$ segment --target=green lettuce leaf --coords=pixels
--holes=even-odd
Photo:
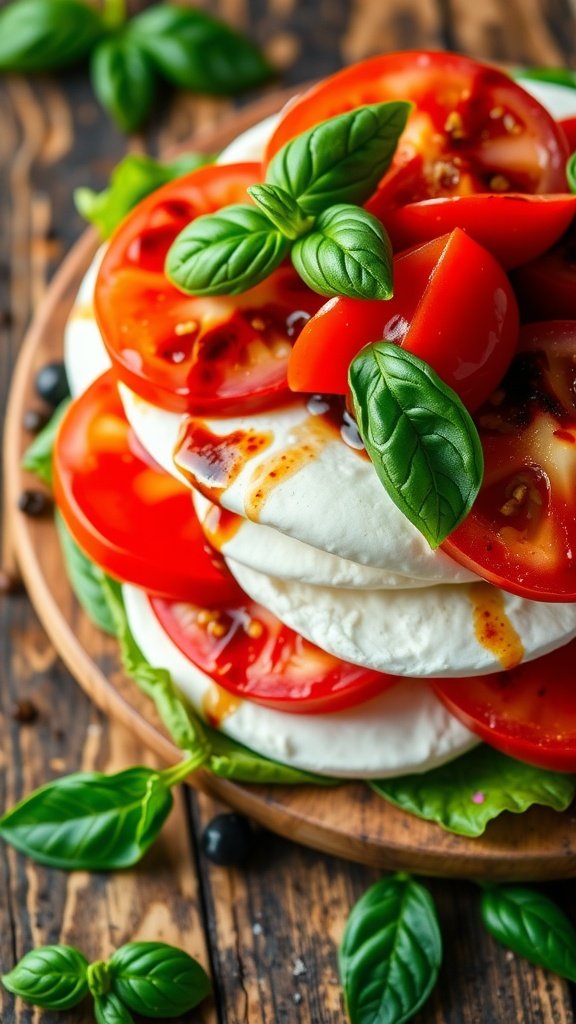
[[[103,581],[106,574],[86,556],[72,537],[59,513],[57,513],[55,519],[56,526],[68,576],[76,598],[92,622],[106,633],[116,636],[115,624],[103,591]]]
[[[36,436],[24,453],[22,460],[22,468],[32,473],[46,485],[51,486],[52,480],[52,455],[55,439],[59,425],[70,403],[70,399],[66,399],[57,406],[48,422]]]
[[[464,836],[475,837],[481,835],[489,822],[503,812],[522,813],[535,803],[563,812],[571,803],[576,793],[576,778],[572,776],[528,765],[511,758],[485,745],[481,745],[453,762],[422,774],[412,774],[399,778],[370,781],[370,786],[378,794],[396,806],[417,816],[435,822],[448,831]]]

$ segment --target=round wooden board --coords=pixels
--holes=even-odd
[[[455,836],[403,812],[384,802],[362,783],[352,783],[330,791],[317,787],[279,787],[241,786],[200,771],[190,781],[269,828],[293,840],[353,860],[390,869],[401,868],[431,875],[509,880],[550,879],[576,876],[576,818],[570,810],[563,815],[537,807],[521,816],[504,814],[489,826],[484,836],[473,840]],[[116,642],[93,627],[78,606],[65,576],[53,521],[28,519],[16,510],[21,489],[38,483],[20,469],[21,455],[30,440],[21,427],[24,410],[38,403],[32,387],[36,370],[48,360],[61,357],[63,329],[80,282],[98,244],[95,233],[89,230],[71,251],[49,289],[26,338],[15,373],[7,414],[5,457],[8,538],[32,600],[48,634],[66,665],[97,705],[124,724],[166,761],[175,762],[180,755],[161,725],[151,703],[124,674],[119,663]],[[219,129],[195,138],[188,147],[210,152],[220,149],[241,131],[278,108],[288,96],[276,93],[225,121]]]

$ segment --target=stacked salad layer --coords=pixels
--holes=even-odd
[[[227,737],[261,759],[260,780],[367,779],[384,797],[456,831],[478,835],[493,815],[540,802],[563,810],[574,796],[576,712],[571,669],[576,649],[576,515],[576,271],[574,265],[576,197],[570,192],[565,168],[576,139],[576,92],[538,85],[540,102],[504,73],[452,54],[404,53],[373,58],[327,79],[227,148],[218,161],[170,182],[143,200],[116,230],[85,278],[66,330],[66,366],[74,398],[59,424],[51,473],[67,551],[97,564],[103,581],[122,581],[122,616],[139,659],[164,670],[213,736]]]

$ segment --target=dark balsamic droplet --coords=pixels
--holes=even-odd
[[[32,724],[38,717],[38,708],[30,699],[24,698],[17,701],[13,707],[11,716],[13,720],[21,724]]]
[[[233,813],[226,813],[217,816],[210,821],[203,832],[201,843],[204,854],[213,863],[220,866],[230,866],[244,863],[251,853],[254,842],[254,832],[248,820],[239,814]]]
[[[61,402],[70,395],[69,386],[63,362],[51,362],[42,367],[38,372],[35,379],[35,384],[36,392],[40,398],[52,407],[56,407]]]
[[[24,490],[21,494],[18,501],[18,507],[21,512],[30,517],[39,517],[45,515],[51,508],[52,503],[50,497],[39,490]]]

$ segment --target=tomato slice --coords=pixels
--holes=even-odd
[[[543,253],[560,238],[576,214],[576,196],[567,194],[546,195],[510,194],[481,194],[430,199],[397,207],[390,207],[378,192],[365,206],[384,222],[396,252],[437,237],[459,227],[492,253],[502,265],[508,268],[515,267]]]
[[[411,188],[403,203],[434,197],[505,191],[539,193],[566,191],[565,162],[568,154],[565,133],[535,99],[503,72],[457,54],[434,52],[404,52],[375,57],[340,71],[311,88],[287,107],[267,149],[267,161],[291,138],[323,120],[360,105],[391,100],[412,100],[414,107],[400,141],[390,173],[403,164],[411,164],[414,172]]]
[[[231,694],[280,711],[310,714],[338,711],[372,698],[398,682],[397,678],[344,662],[323,651],[283,624],[265,608],[247,598],[216,613],[210,613],[195,605],[161,600],[151,597],[150,604],[160,623],[174,643],[190,661]]]
[[[559,120],[559,125],[566,138],[570,154],[576,150],[576,116],[566,118]]]
[[[305,326],[294,347],[290,360],[288,377],[291,388],[298,391],[346,394],[348,390],[348,366],[363,345],[385,338],[396,342],[427,361],[471,409],[478,407],[492,392],[501,379],[513,355],[518,335],[518,312],[513,292],[504,271],[490,254],[459,229],[394,259],[394,297],[386,302],[357,300],[340,297],[329,301]]]
[[[518,298],[522,318],[526,321],[533,321],[543,319],[576,319],[576,220],[571,228],[557,244],[547,252],[522,266],[517,268],[512,277],[513,284]]]
[[[576,321],[551,321],[526,326],[521,330],[519,350],[503,382],[486,405],[475,416],[484,451],[485,468],[483,484],[471,512],[441,547],[461,564],[501,588],[528,598],[546,601],[570,601],[576,599],[576,327]]]
[[[210,606],[235,601],[242,592],[217,555],[208,546],[194,511],[189,490],[154,463],[137,441],[125,418],[113,376],[111,370],[93,383],[87,391],[73,402],[65,415],[58,432],[53,456],[53,484],[56,503],[70,532],[85,554],[112,576],[166,597],[198,601]]]
[[[553,652],[505,672],[472,678],[433,680],[433,689],[454,716],[493,747],[522,761],[549,769],[570,772],[576,771],[576,692],[574,686],[574,666],[576,658],[576,640]]]
[[[177,234],[195,217],[215,211],[228,204],[250,201],[245,188],[260,179],[259,163],[204,167],[159,189],[141,203],[114,233],[101,266],[95,288],[95,311],[98,324],[119,379],[146,400],[168,410],[199,413],[239,413],[268,405],[287,389],[286,370],[291,346],[304,322],[321,306],[323,299],[307,288],[289,264],[279,267],[266,281],[237,297],[197,297],[184,295],[164,275],[165,256]]]

